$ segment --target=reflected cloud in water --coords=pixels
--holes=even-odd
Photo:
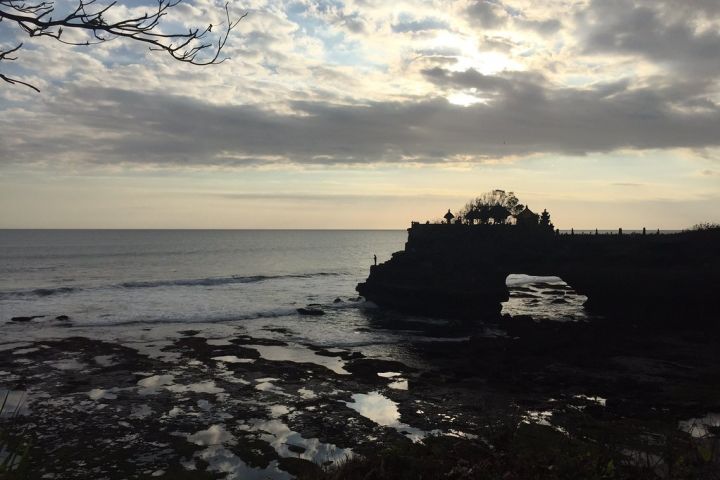
[[[323,443],[317,438],[306,439],[297,432],[293,431],[281,421],[276,419],[267,420],[253,419],[247,424],[241,425],[240,428],[249,431],[257,432],[259,438],[272,446],[280,456],[301,458],[319,464],[323,464],[327,462],[336,462],[353,456],[352,450],[340,448],[333,444]]]

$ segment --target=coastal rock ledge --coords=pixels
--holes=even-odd
[[[421,224],[414,222],[408,230],[408,238],[404,251],[394,253],[389,261],[371,267],[368,279],[357,285],[357,292],[380,306],[408,313],[473,320],[492,321],[499,318],[501,303],[510,298],[505,278],[512,273],[559,276],[580,293],[587,296],[586,308],[592,312],[614,319],[631,319],[635,324],[644,321],[671,323],[677,322],[714,324],[718,314],[715,296],[720,289],[720,229],[689,231],[672,234],[620,234],[582,235],[560,234],[538,229],[525,229],[511,225]]]

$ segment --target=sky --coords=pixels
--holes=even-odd
[[[200,67],[181,63],[123,38],[88,47],[63,45],[49,38],[30,38],[8,21],[0,22],[0,46],[24,45],[13,62],[0,61],[0,71],[36,85],[41,92],[0,82],[0,228],[406,228],[412,220],[433,220],[494,188],[512,191],[535,212],[547,208],[559,228],[685,228],[701,222],[720,222],[720,3],[716,0],[618,0],[296,1],[252,0],[229,3],[232,18],[248,13],[232,33],[222,53],[229,59],[218,65]],[[163,21],[163,32],[212,23],[217,33],[225,21],[223,3],[211,0],[181,2]],[[147,10],[143,0],[121,0],[111,14],[118,18]],[[59,11],[73,3],[60,0]]]

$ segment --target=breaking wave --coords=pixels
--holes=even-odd
[[[118,286],[125,288],[149,288],[171,286],[212,286],[228,284],[247,283],[254,283],[272,280],[294,278],[310,278],[318,276],[334,276],[341,275],[338,273],[319,272],[321,273],[303,274],[296,275],[256,276],[243,276],[215,277],[195,279],[164,280],[154,281],[144,281],[124,282]]]
[[[158,317],[118,318],[113,318],[113,316],[108,316],[93,320],[81,322],[82,326],[91,326],[89,327],[102,326],[143,325],[150,325],[160,323],[186,323],[191,324],[200,322],[203,323],[220,323],[265,318],[270,319],[297,315],[297,309],[288,307],[247,312],[232,314],[227,313],[213,316],[207,316],[200,318],[196,315],[184,316],[171,315]]]
[[[78,288],[72,287],[58,287],[56,288],[41,288],[29,290],[13,291],[0,292],[0,299],[15,297],[47,297],[53,295],[72,293],[78,290]]]
[[[107,286],[100,286],[84,288],[75,287],[40,288],[29,290],[24,290],[0,292],[0,299],[16,297],[45,297],[53,295],[67,294],[81,291],[114,288],[136,289],[147,288],[170,287],[215,286],[233,284],[255,283],[283,279],[296,279],[331,276],[340,276],[344,273],[334,272],[319,272],[315,273],[265,276],[264,275],[246,276],[213,277],[192,279],[159,280],[145,281],[133,281]]]

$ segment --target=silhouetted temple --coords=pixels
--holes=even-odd
[[[516,224],[519,226],[536,226],[539,224],[540,216],[532,211],[526,205],[525,209],[516,215]]]
[[[663,235],[620,234],[610,235],[557,235],[546,211],[540,216],[525,207],[516,217],[517,224],[475,224],[474,219],[466,217],[463,223],[441,224],[411,223],[404,251],[396,252],[389,261],[372,267],[368,279],[356,287],[360,294],[381,306],[416,314],[473,319],[493,319],[498,317],[503,302],[508,300],[507,275],[514,273],[560,276],[578,292],[588,297],[586,309],[615,318],[629,318],[633,321],[708,321],[718,315],[714,297],[720,289],[720,230],[694,231]]]

